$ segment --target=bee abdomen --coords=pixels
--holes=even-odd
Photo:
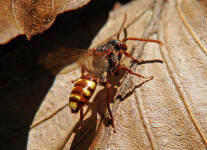
[[[76,81],[74,86],[71,92],[69,99],[69,105],[73,113],[80,111],[78,110],[89,101],[94,92],[96,88],[97,82],[97,78],[92,75],[85,75]]]

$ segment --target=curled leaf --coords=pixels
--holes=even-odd
[[[66,11],[71,10],[77,9],[87,4],[90,0],[81,0],[77,1],[73,0],[57,0],[51,0],[37,1],[33,0],[29,1],[24,0],[20,1],[14,0],[7,1],[9,0],[1,0],[0,5],[0,44],[4,44],[11,40],[13,38],[19,35],[25,34],[29,40],[33,35],[35,35],[43,32],[51,26],[55,19],[57,15]]]

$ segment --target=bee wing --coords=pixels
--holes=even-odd
[[[58,74],[61,75],[66,74],[70,72],[83,66],[84,65],[88,66],[89,68],[92,64],[92,60],[93,56],[88,52],[87,53],[84,49],[84,53],[83,51],[80,55],[79,53],[78,59],[77,61],[71,64],[66,66],[62,69],[61,70]],[[90,68],[89,69],[90,71]]]
[[[75,63],[68,65],[64,67],[64,68],[59,71],[58,70],[58,74],[56,70],[56,72],[52,72],[54,75],[54,73],[59,75],[63,75],[68,73],[81,67],[78,63]]]
[[[83,63],[81,62],[82,58],[87,58],[87,55],[89,55],[89,51],[88,50],[80,49],[67,49],[63,47],[62,47],[53,52],[49,53],[45,56],[43,56],[39,59],[39,63],[45,68],[49,70],[52,74],[56,75],[57,74],[65,74],[70,72],[76,69],[80,68]]]

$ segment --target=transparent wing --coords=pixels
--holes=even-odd
[[[46,68],[53,74],[65,74],[70,72],[76,69],[81,67],[81,64],[82,66],[84,62],[80,61],[82,60],[86,61],[87,56],[89,56],[89,50],[79,49],[70,49],[62,47],[58,49],[43,56],[39,59],[39,63],[45,68]]]

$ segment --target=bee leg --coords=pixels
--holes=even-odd
[[[113,73],[114,74],[118,72],[120,70],[124,70],[128,72],[130,74],[137,76],[141,78],[146,78],[144,79],[149,78],[153,78],[153,76],[149,77],[145,77],[139,74],[135,73],[126,67],[121,65],[120,66],[119,65]]]
[[[163,63],[163,61],[159,59],[148,60],[136,59],[132,56],[126,51],[121,50],[121,52],[120,50],[118,54],[123,54],[128,57],[132,59],[135,63],[141,64],[148,63],[152,63],[156,62],[159,63]]]
[[[75,82],[79,79],[81,78],[78,78],[74,80],[71,80],[72,84],[73,83]]]
[[[124,14],[124,19],[120,28],[117,35],[117,39],[119,40],[119,37],[121,32],[123,28],[127,18],[127,14],[125,12]],[[125,36],[126,38],[126,35]]]
[[[85,71],[89,72],[87,68],[86,68],[84,64],[81,68],[81,77],[83,77],[85,72],[87,72]],[[71,80],[72,84],[73,83],[75,82],[79,79],[81,78],[78,78],[74,80]]]
[[[126,42],[128,40],[141,41],[146,42],[150,42],[157,43],[161,45],[163,45],[163,43],[161,41],[152,39],[145,39],[133,37],[127,37],[129,38],[125,38],[121,41]]]
[[[159,59],[145,60],[140,59],[138,60],[133,60],[133,63],[141,64],[152,63],[163,63],[163,61]]]
[[[80,111],[80,123],[82,129],[83,126],[83,108],[81,106]]]
[[[111,98],[111,85],[107,80],[106,84],[107,90],[107,96],[106,103],[109,114],[111,119],[112,125],[113,129],[114,127],[114,132],[117,132],[115,131],[114,120],[110,106]]]
[[[84,64],[81,68],[81,77],[85,75],[84,74],[87,70],[88,74],[89,72],[85,65]]]
[[[75,82],[79,79],[81,78],[78,78],[74,80],[71,80],[72,84],[73,83]],[[82,76],[81,75],[81,77],[82,77]]]

